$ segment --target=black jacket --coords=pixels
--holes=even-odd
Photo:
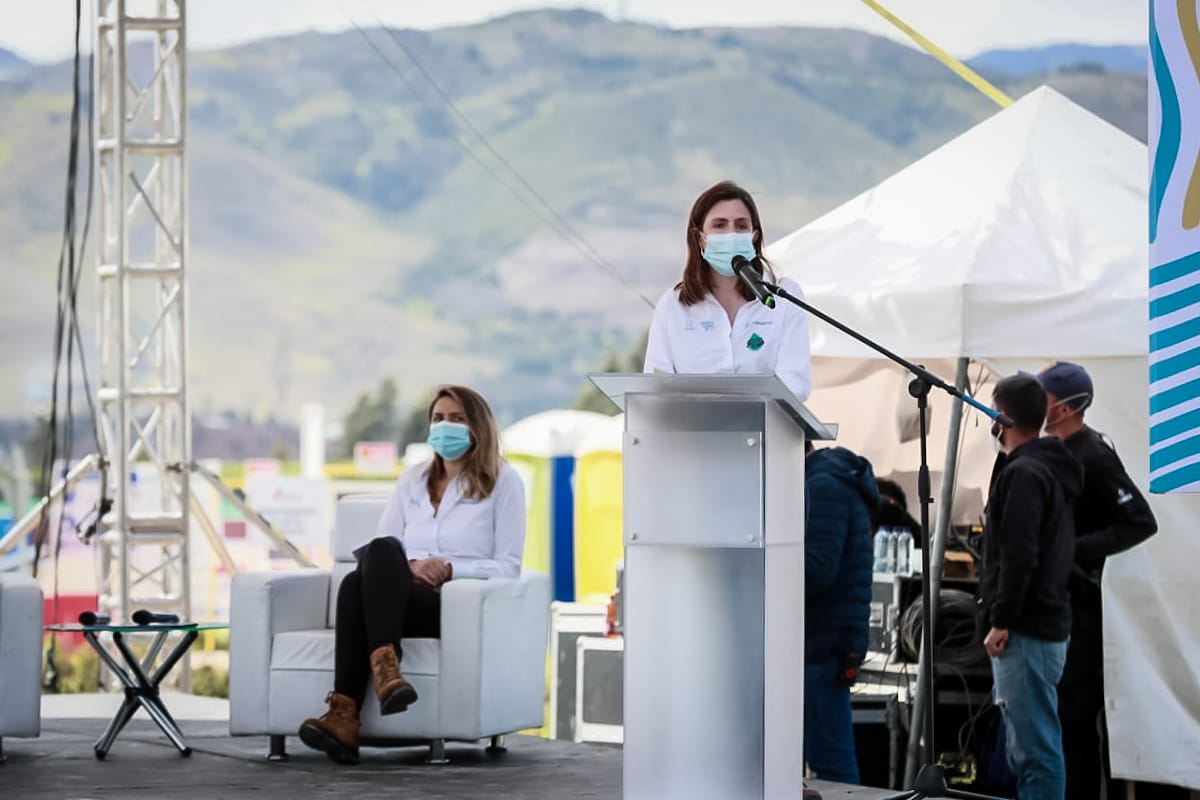
[[[1075,503],[1074,518],[1076,530],[1075,561],[1082,571],[1097,580],[1106,558],[1140,544],[1157,531],[1157,523],[1148,503],[1126,472],[1115,450],[1095,431],[1086,426],[1063,441],[1066,447],[1083,466],[1084,472],[1082,491]]]
[[[983,627],[1004,628],[1048,641],[1067,640],[1072,626],[1067,582],[1072,568],[1075,537],[1072,504],[1082,489],[1083,469],[1059,439],[1048,437],[1031,440],[1012,451],[994,475],[988,501],[980,595]]]
[[[1073,619],[1072,630],[1072,650],[1085,655],[1093,671],[1102,672],[1102,603],[1100,585],[1101,572],[1106,558],[1135,546],[1157,532],[1157,523],[1146,499],[1130,479],[1114,449],[1095,431],[1086,426],[1063,441],[1067,448],[1084,467],[1083,490],[1075,502],[1074,515],[1076,534],[1073,569],[1069,585]],[[1088,665],[1072,664],[1072,675]]]
[[[879,492],[870,462],[844,448],[818,448],[806,457],[805,601],[806,626],[805,639],[806,662],[816,662],[840,657],[850,653],[865,654],[868,646],[872,579],[873,547],[870,514],[879,502]]]

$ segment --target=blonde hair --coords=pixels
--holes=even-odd
[[[453,399],[462,407],[473,443],[465,455],[461,475],[466,485],[464,496],[470,499],[481,500],[489,496],[497,484],[501,465],[499,429],[489,405],[480,394],[469,388],[462,386],[446,385],[438,388],[430,404],[427,416],[431,419],[436,402],[445,397]],[[435,498],[437,484],[447,476],[445,460],[435,453],[427,479],[427,488],[431,498]]]

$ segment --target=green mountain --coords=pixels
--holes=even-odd
[[[675,280],[682,264],[684,220],[694,196],[718,179],[734,178],[756,193],[770,239],[788,233],[995,112],[994,106],[927,56],[888,40],[853,31],[791,28],[671,30],[572,10],[520,13],[478,25],[432,31],[374,30],[358,33],[295,35],[189,56],[192,388],[196,410],[238,408],[290,418],[304,401],[318,399],[339,416],[358,393],[393,375],[406,402],[442,381],[466,381],[483,389],[506,419],[571,401],[588,371],[635,341],[649,320],[650,302]],[[0,359],[4,365],[0,415],[26,413],[43,399],[49,374],[55,270],[61,225],[70,80],[69,65],[56,63],[0,85]],[[1146,120],[1145,76],[1090,69],[1053,75],[1050,82],[1144,140]],[[1021,94],[1042,81],[1023,75],[1004,80],[1005,89]]]
[[[1145,72],[1148,61],[1148,47],[1144,45],[1092,45],[1063,43],[1025,49],[998,49],[986,51],[975,56],[968,62],[974,69],[1009,75],[1035,75],[1054,71],[1075,69],[1082,65],[1090,65],[1110,71],[1133,72]]]

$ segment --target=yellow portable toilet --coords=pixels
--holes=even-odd
[[[575,410],[549,410],[517,421],[502,432],[502,448],[506,459],[518,470],[526,486],[527,524],[523,566],[550,574],[554,600],[571,602],[575,599],[574,525],[575,521],[574,486],[575,452],[581,442],[593,432],[610,423],[610,416],[594,412]]]
[[[575,597],[578,602],[592,604],[605,604],[616,589],[616,565],[623,560],[622,451],[624,428],[624,415],[618,415],[580,442],[575,454],[575,542],[574,553]]]

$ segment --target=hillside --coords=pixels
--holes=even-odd
[[[321,399],[339,416],[358,393],[394,375],[407,402],[439,380],[463,380],[483,388],[505,419],[570,401],[587,371],[635,340],[649,319],[648,304],[679,274],[685,213],[697,193],[720,178],[736,177],[760,198],[769,238],[782,236],[948,140],[995,110],[987,101],[932,60],[894,42],[855,31],[804,29],[663,29],[570,10],[521,13],[469,27],[393,33],[420,65],[415,65],[383,30],[367,32],[400,71],[385,63],[356,32],[289,36],[190,57],[192,385],[196,410],[241,409],[288,418],[307,400]],[[49,373],[54,267],[57,258],[70,96],[68,65],[56,63],[0,85],[0,342],[0,416],[26,413],[42,400]],[[1145,79],[1093,71],[1056,74],[1050,83],[1145,139]],[[629,285],[622,285],[554,231],[549,213],[465,126],[421,75],[431,73],[458,110]],[[1005,88],[1019,94],[1040,83],[1036,75],[1002,78]]]
[[[1147,69],[1148,55],[1147,46],[1123,45],[1100,46],[1064,43],[1025,49],[1000,49],[987,51],[972,58],[968,62],[973,68],[1013,76],[1026,76],[1075,69],[1085,65],[1111,72],[1143,72]]]
[[[15,53],[0,46],[0,81],[16,79],[25,75],[29,70],[31,65],[25,60]]]

